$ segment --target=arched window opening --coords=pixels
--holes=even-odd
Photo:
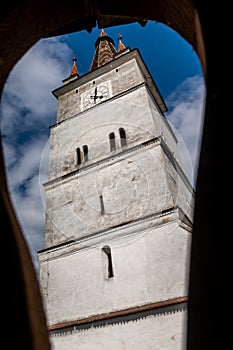
[[[81,153],[80,148],[77,148],[76,150],[77,164],[78,165],[82,164],[81,163]]]
[[[110,151],[112,151],[116,149],[115,136],[115,135],[113,132],[109,134],[110,147]]]
[[[83,146],[84,160],[84,161],[88,161],[88,147],[89,146],[85,145]]]
[[[105,278],[110,278],[114,277],[113,266],[111,250],[112,249],[108,246],[104,246],[102,249],[102,250],[104,257],[104,272]]]
[[[119,131],[120,137],[121,147],[125,146],[127,143],[126,138],[126,134],[124,128],[120,128]]]

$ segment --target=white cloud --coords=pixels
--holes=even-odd
[[[9,77],[4,87],[1,103],[1,130],[3,137],[3,150],[5,161],[6,172],[11,200],[23,232],[29,246],[36,269],[38,268],[37,250],[44,248],[45,224],[45,215],[44,200],[42,200],[43,193],[41,189],[41,182],[46,180],[47,174],[47,161],[42,158],[44,150],[47,144],[49,132],[49,126],[55,122],[56,116],[57,102],[51,91],[61,85],[64,78],[68,76],[72,63],[73,53],[69,47],[55,38],[41,40],[27,52],[21,60],[16,64]]]
[[[28,128],[37,130],[47,125],[53,121],[54,113],[56,109],[56,100],[51,91],[62,84],[62,79],[68,76],[68,72],[71,68],[72,62],[72,51],[65,43],[61,43],[58,39],[45,39],[40,41],[28,51],[14,67],[4,87],[1,108],[2,119],[1,124],[1,128],[7,136],[12,138],[17,134],[21,132],[26,132]]]
[[[204,79],[200,76],[194,76],[189,78],[188,78],[179,85],[176,89],[166,100],[169,111],[167,115],[167,118],[176,134],[180,145],[180,152],[187,175],[191,183],[195,188],[196,179],[199,157],[200,145],[202,134],[203,114],[204,110],[205,90]]]
[[[31,253],[36,268],[38,268],[38,264],[37,251],[45,246],[44,245],[45,231],[44,227],[45,221],[45,209],[42,201],[40,196],[39,179],[37,174],[29,180],[24,184],[24,189],[23,193],[19,188],[11,191],[11,196],[17,217],[20,224]]]
[[[39,172],[39,167],[41,155],[45,146],[48,138],[43,135],[39,135],[39,138],[32,139],[28,144],[22,145],[19,148],[18,152],[19,156],[17,161],[10,167],[10,171],[9,184],[12,189],[17,188],[22,184],[24,184],[31,179],[34,174]]]
[[[44,248],[45,230],[45,202],[43,184],[47,181],[48,175],[48,138],[43,136],[39,137],[20,149],[22,154],[18,161],[10,170],[8,176],[10,195],[15,211],[31,252],[34,263],[37,269],[39,268],[38,261],[37,251]]]

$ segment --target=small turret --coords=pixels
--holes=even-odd
[[[120,33],[118,36],[118,52],[125,50],[126,48],[122,41],[122,36]]]
[[[70,73],[70,77],[73,76],[78,76],[78,74],[79,76],[78,71],[76,63],[77,59],[75,56],[73,59],[73,65]]]

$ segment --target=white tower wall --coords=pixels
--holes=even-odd
[[[81,77],[70,77],[64,81],[64,85],[53,91],[58,100],[57,123],[50,128],[50,157],[48,182],[44,185],[46,196],[46,244],[44,249],[38,252],[40,264],[40,282],[53,350],[126,349],[185,350],[190,250],[194,199],[194,192],[182,169],[177,146],[177,140],[164,115],[166,107],[154,82],[138,51],[126,49],[124,53],[117,54],[111,62]]]

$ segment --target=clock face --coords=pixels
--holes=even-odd
[[[91,107],[106,100],[109,96],[109,90],[108,86],[104,85],[99,85],[94,88],[83,94],[83,105],[84,109]]]

